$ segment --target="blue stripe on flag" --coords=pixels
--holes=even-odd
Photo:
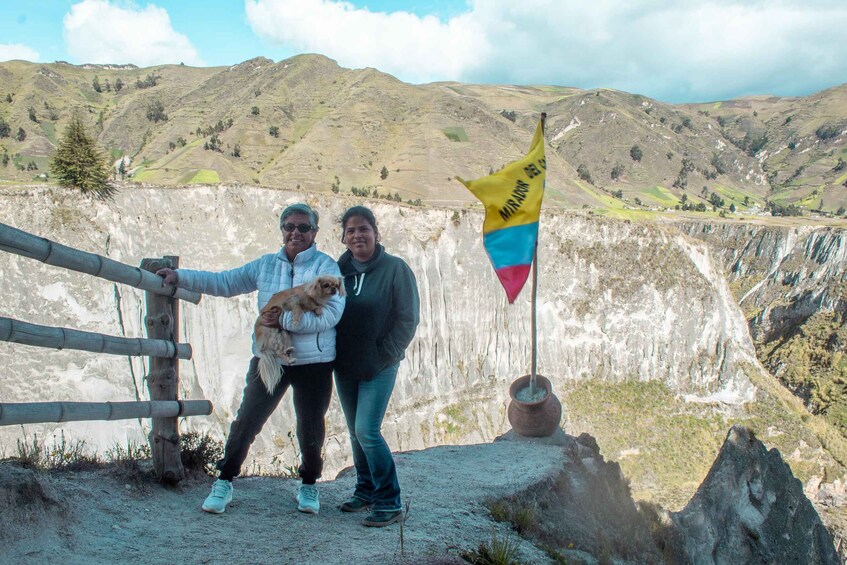
[[[531,264],[537,236],[538,222],[526,224],[493,231],[484,235],[483,241],[495,270],[506,267]]]

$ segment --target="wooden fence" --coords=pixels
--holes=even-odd
[[[178,417],[212,414],[212,404],[207,400],[178,401],[178,359],[191,359],[191,345],[178,343],[179,299],[198,304],[201,294],[174,287],[162,287],[162,278],[154,273],[163,267],[178,268],[178,257],[170,256],[152,259],[143,259],[140,267],[133,267],[105,257],[68,247],[0,223],[0,250],[35,259],[47,264],[88,274],[144,290],[146,294],[146,338],[126,338],[64,328],[42,326],[0,316],[0,340],[46,348],[79,350],[118,355],[149,356],[149,373],[146,378],[151,401],[115,402],[52,402],[0,403],[0,425],[77,421],[152,418],[152,428],[149,436],[154,469],[163,481],[175,483],[183,479],[185,475],[180,456]]]

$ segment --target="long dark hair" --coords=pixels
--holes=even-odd
[[[350,208],[344,213],[340,222],[342,227],[341,242],[344,243],[345,237],[346,226],[351,217],[362,217],[367,221],[375,232],[376,240],[379,241],[379,232],[376,219],[372,211],[367,207],[358,205]]]

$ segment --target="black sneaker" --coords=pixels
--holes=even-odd
[[[402,519],[402,510],[396,511],[373,511],[366,517],[362,523],[364,526],[373,527],[383,527],[396,522]]]
[[[341,511],[346,512],[358,512],[369,509],[372,504],[361,499],[357,497],[351,497],[349,500],[343,503],[339,507]]]

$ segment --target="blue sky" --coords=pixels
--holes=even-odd
[[[204,0],[0,0],[0,61],[22,59],[34,62],[67,61],[71,63],[131,63],[141,66],[181,62],[198,66],[232,65],[260,55],[278,61],[300,53],[322,53],[348,68],[373,67],[411,83],[449,80],[501,84],[545,84],[586,88],[614,88],[671,102],[698,102],[758,94],[800,96],[847,82],[847,44],[842,35],[847,26],[847,0],[425,0],[404,2],[388,0]]]

